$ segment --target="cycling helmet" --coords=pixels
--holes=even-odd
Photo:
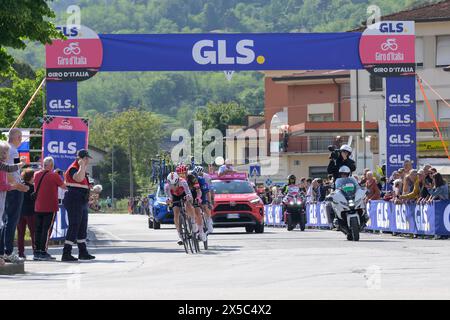
[[[176,173],[179,174],[186,174],[188,170],[187,166],[183,164],[179,165],[176,168]]]
[[[339,170],[339,173],[345,173],[350,175],[351,171],[349,167],[347,166],[341,166]]]
[[[296,176],[292,174],[287,177],[288,183],[289,183],[293,180],[294,185],[296,182]]]
[[[199,175],[199,174],[204,172],[204,168],[200,166],[195,166],[193,170],[193,172],[195,175]]]
[[[176,185],[179,181],[179,177],[177,173],[173,172],[172,172],[167,176],[167,180],[170,185]]]
[[[352,151],[352,148],[348,145],[342,145],[340,149],[340,151],[346,151],[350,153],[351,155]]]

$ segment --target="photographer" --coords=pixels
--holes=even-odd
[[[333,145],[328,148],[331,153],[330,158],[330,162],[327,169],[328,173],[333,175],[334,181],[339,178],[339,169],[343,166],[347,166],[352,172],[356,170],[355,160],[349,159],[352,152],[352,148],[347,145],[342,145],[338,151]]]

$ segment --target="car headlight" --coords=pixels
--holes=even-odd
[[[250,200],[250,203],[255,204],[257,204],[261,202],[260,198],[255,198],[257,199]]]

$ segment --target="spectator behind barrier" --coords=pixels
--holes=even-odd
[[[400,200],[406,201],[411,200],[416,201],[419,199],[420,195],[420,183],[419,176],[417,170],[410,170],[410,174],[405,177],[405,181],[403,187],[403,193],[400,197]]]
[[[17,233],[18,253],[20,258],[26,259],[25,252],[24,244],[26,229],[28,227],[32,243],[33,253],[35,250],[35,202],[32,196],[34,189],[34,170],[30,169],[27,169],[22,172],[22,178],[25,185],[29,187],[29,189],[24,195],[24,199],[21,211],[21,216],[17,228]]]
[[[381,197],[380,189],[378,187],[377,182],[373,175],[372,171],[367,171],[365,176],[366,180],[365,186],[367,190],[367,199],[368,201],[373,200],[379,200]]]
[[[434,183],[434,188],[429,188],[429,192],[431,196],[430,201],[436,200],[449,200],[449,190],[447,182],[445,181],[440,173],[436,173],[432,175],[432,176]]]

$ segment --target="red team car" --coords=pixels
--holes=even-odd
[[[264,205],[262,201],[247,178],[247,174],[243,173],[234,173],[219,177],[216,175],[211,175],[212,185],[214,192],[214,204],[212,212],[212,216],[214,228],[223,227],[227,228],[232,227],[245,227],[246,232],[250,233],[254,231],[257,233],[264,233]]]

